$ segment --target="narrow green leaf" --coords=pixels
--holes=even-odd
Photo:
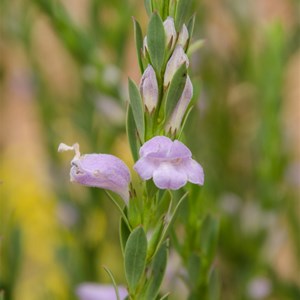
[[[120,239],[121,249],[124,257],[125,250],[125,246],[127,241],[130,234],[130,230],[126,222],[122,216],[120,219],[120,228],[119,232],[120,236]]]
[[[157,248],[161,247],[160,246],[164,241],[165,240],[170,229],[175,220],[180,207],[183,201],[187,196],[189,192],[186,192],[181,198],[178,202],[174,210],[172,215],[167,219],[169,219],[168,222],[165,227],[163,232],[162,237],[159,243]],[[166,215],[170,215],[170,213],[172,201],[170,201],[170,205],[168,214]]]
[[[109,269],[104,266],[105,267],[103,267],[109,276],[112,282],[113,286],[114,287],[117,299],[118,300],[120,300],[120,294],[119,296],[118,285],[117,287],[116,282],[112,273]]]
[[[163,4],[164,0],[163,1],[161,0],[152,0],[152,8],[153,12],[157,12],[160,16],[163,16]]]
[[[216,300],[220,299],[220,288],[221,290],[219,276],[218,272],[216,268],[214,268],[211,273],[209,280],[209,295],[208,299],[211,300]]]
[[[195,290],[200,280],[200,275],[201,277],[206,275],[206,273],[204,273],[204,269],[203,269],[201,264],[200,255],[195,253],[190,253],[187,263],[187,267],[189,282],[190,285],[192,290]]]
[[[176,12],[177,0],[169,0],[169,16],[173,17],[174,20],[175,18]]]
[[[127,218],[122,208],[119,204],[117,200],[106,190],[105,191],[108,196],[112,201],[115,205],[119,211],[121,215],[126,223],[129,229],[130,227],[130,226]]]
[[[138,141],[136,124],[134,119],[132,110],[131,105],[128,105],[127,112],[126,128],[129,144],[134,161],[137,161],[139,156],[138,153]]]
[[[168,119],[169,118],[182,94],[186,82],[187,74],[187,70],[186,65],[187,64],[183,63],[174,75],[169,87],[168,90],[166,98],[165,107],[165,115]]]
[[[134,33],[136,48],[138,60],[139,66],[142,74],[144,72],[144,68],[143,66],[141,54],[143,46],[143,38],[142,31],[140,25],[137,21],[137,20],[133,18],[134,26]]]
[[[136,288],[142,276],[145,269],[146,262],[147,248],[147,240],[146,235],[142,227],[137,227],[139,228],[134,229],[130,235],[126,244],[125,249],[125,273],[127,281],[130,291],[134,291]]]
[[[162,1],[163,3],[163,12],[162,17],[163,15],[163,20],[165,20],[169,15],[169,4],[170,0],[166,0]]]
[[[180,130],[181,131],[179,133],[177,138],[179,141],[183,133],[183,131],[186,125],[186,123],[191,112],[193,108],[193,106],[191,106],[188,110],[184,117]]]
[[[150,20],[148,27],[147,36],[147,41],[150,58],[153,66],[157,73],[160,74],[164,61],[165,47],[165,32],[162,20],[160,16],[156,13],[153,13]]]
[[[152,11],[152,7],[151,0],[144,0],[144,3],[146,11],[149,17],[150,15],[151,17]]]
[[[193,15],[189,20],[187,24],[187,28],[189,35],[189,39],[191,39],[193,35],[195,22],[196,16],[194,13]]]
[[[188,49],[187,54],[188,57],[191,57],[192,54],[198,50],[202,48],[205,42],[205,40],[201,39],[199,40],[198,40],[191,44]]]
[[[159,300],[164,300],[168,299],[168,298],[170,294],[170,292],[167,293],[160,298]]]
[[[153,260],[152,267],[152,271],[150,277],[150,281],[147,289],[145,295],[145,299],[151,300],[156,298],[159,292],[160,287],[164,276],[167,264],[168,252],[168,247],[167,242],[164,242],[161,246],[159,250],[157,252]]]
[[[200,238],[202,253],[206,256],[206,260],[209,264],[214,258],[215,254],[217,245],[219,228],[219,221],[208,215],[204,220],[201,226]]]
[[[177,7],[176,6],[175,24],[176,30],[179,32],[183,24],[190,7],[192,2],[192,0],[178,0]]]
[[[130,79],[129,80],[129,94],[131,107],[137,130],[140,139],[142,143],[144,142],[145,122],[144,117],[144,113],[142,99],[138,88],[134,82]]]

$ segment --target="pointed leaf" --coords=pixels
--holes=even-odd
[[[170,0],[169,7],[169,16],[171,16],[174,20],[175,18],[176,12],[177,0]]]
[[[161,246],[159,250],[157,252],[153,260],[152,267],[152,271],[150,277],[150,282],[146,291],[146,294],[145,299],[151,300],[156,298],[159,292],[160,287],[164,276],[167,264],[168,252],[168,247],[167,242],[164,242]]]
[[[165,116],[168,118],[172,113],[181,96],[185,86],[187,75],[187,70],[186,65],[187,64],[183,63],[174,75],[169,87],[168,90],[166,98],[165,107]]]
[[[190,45],[187,52],[187,56],[190,57],[191,57],[192,54],[198,50],[202,48],[205,43],[205,40],[201,39],[198,40],[191,44]]]
[[[219,276],[218,272],[216,268],[214,268],[211,273],[209,280],[209,295],[208,299],[211,300],[216,300],[220,299],[220,288],[221,290]]]
[[[120,221],[120,239],[121,249],[124,256],[125,250],[125,246],[131,231],[130,230],[128,226],[124,220],[124,218],[121,218]]]
[[[201,264],[200,256],[199,255],[195,253],[191,253],[189,257],[188,258],[187,269],[188,273],[189,283],[191,287],[192,290],[196,289],[197,285],[200,280],[200,276],[205,276]]]
[[[206,260],[209,264],[214,258],[215,254],[217,245],[219,228],[219,221],[208,215],[204,220],[204,221],[201,226],[200,238],[202,253],[206,256]]]
[[[144,0],[144,3],[146,11],[149,17],[150,16],[151,16],[152,11],[152,7],[151,0]]]
[[[144,113],[142,99],[138,88],[134,82],[130,79],[129,80],[129,92],[130,102],[134,119],[139,137],[142,143],[144,142],[144,134],[145,128]]]
[[[192,0],[178,0],[177,6],[176,8],[175,25],[177,31],[180,31],[181,27],[183,24],[190,7]]]
[[[167,221],[166,227],[164,229],[161,240],[160,241],[157,248],[161,247],[160,246],[164,241],[165,240],[170,229],[175,220],[180,207],[184,199],[187,197],[188,193],[187,191],[181,198],[178,202],[172,214]],[[172,199],[170,202],[170,206],[169,211],[170,211],[171,209]],[[168,212],[167,216],[168,215],[171,214]]]
[[[164,300],[168,299],[168,298],[170,294],[170,292],[167,293],[160,298],[159,300]]]
[[[143,66],[142,59],[141,55],[143,46],[143,37],[141,28],[139,23],[133,17],[134,27],[134,33],[136,48],[138,60],[139,66],[142,74],[144,72],[144,68]]]
[[[126,223],[128,227],[129,228],[130,228],[128,220],[122,208],[119,204],[117,200],[113,197],[111,193],[106,190],[105,191],[108,196],[112,201],[115,205],[119,211],[121,215]]]
[[[177,138],[179,141],[181,137],[184,129],[186,125],[188,118],[193,108],[193,106],[191,106],[188,110],[184,117],[180,130],[180,131]]]
[[[127,113],[127,117],[126,128],[129,144],[134,161],[137,161],[139,156],[138,153],[138,141],[136,124],[134,119],[132,110],[131,105],[128,105]]]
[[[156,72],[160,74],[162,66],[164,61],[165,47],[165,32],[162,20],[160,16],[156,13],[153,13],[150,20],[148,27],[147,37],[147,41],[150,58],[153,66],[156,71]]]
[[[164,1],[158,0],[152,0],[152,7],[153,11],[158,13],[161,16],[163,16],[163,3],[165,0]]]
[[[196,17],[195,13],[189,20],[187,26],[188,31],[189,35],[189,39],[191,40],[194,30],[194,26]]]
[[[130,292],[131,291],[134,291],[136,288],[142,276],[145,269],[146,262],[147,246],[147,240],[146,235],[142,227],[138,227],[131,233],[126,244],[125,249],[125,273]]]
[[[163,13],[162,15],[164,21],[169,15],[169,4],[170,0],[166,0],[162,1],[163,3]]]
[[[115,290],[116,296],[117,299],[115,300],[120,300],[120,297],[117,285],[116,286],[116,282],[112,273],[108,268],[104,267],[105,270],[109,276],[112,282],[113,286]]]

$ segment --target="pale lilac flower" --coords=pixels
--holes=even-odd
[[[193,85],[188,75],[187,78],[185,86],[182,94],[173,112],[172,113],[170,118],[167,123],[165,128],[166,132],[171,132],[169,133],[174,134],[178,132],[180,128],[182,121],[183,118],[186,112],[188,106],[193,95]]]
[[[80,300],[113,300],[117,299],[115,291],[113,286],[111,285],[106,285],[91,283],[84,283],[80,285],[76,288],[76,293]],[[128,294],[126,288],[122,286],[119,286],[118,289],[120,297],[121,300],[125,299]]]
[[[113,155],[105,154],[92,154],[80,155],[79,146],[77,143],[72,146],[68,146],[62,143],[58,147],[59,152],[74,150],[75,152],[75,156],[71,162],[70,179],[72,181],[86,186],[102,188],[110,190],[118,194],[128,203],[129,198],[129,191],[130,173],[128,168],[123,161]]]
[[[183,24],[181,31],[180,31],[178,39],[177,44],[180,45],[185,48],[188,40],[189,38],[189,33],[187,28],[185,24]]]
[[[264,299],[270,295],[272,288],[272,287],[271,283],[269,279],[265,277],[256,277],[249,283],[247,288],[248,294],[249,295],[251,299],[255,299],[257,300]]]
[[[158,85],[156,75],[154,70],[152,66],[149,64],[142,76],[140,86],[140,90],[144,104],[147,109],[150,113],[156,108],[158,101],[158,96],[159,94],[158,89]]]
[[[175,73],[181,65],[185,63],[188,68],[189,62],[188,58],[184,51],[183,47],[181,45],[177,45],[172,55],[167,64],[165,73],[164,78],[164,84],[165,88],[171,81]]]
[[[133,167],[144,181],[152,178],[156,186],[161,189],[167,189],[176,190],[184,186],[189,181],[195,184],[203,185],[204,181],[204,175],[203,170],[200,164],[193,160],[191,152],[184,144],[177,140],[173,141],[167,137],[163,136],[157,136],[146,142],[141,148],[139,152],[140,158]]]
[[[165,31],[166,37],[166,46],[167,44],[168,46],[172,39],[171,47],[172,49],[176,41],[177,37],[177,33],[175,28],[174,19],[171,17],[167,17],[167,18],[163,23]]]

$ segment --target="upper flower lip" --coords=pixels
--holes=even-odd
[[[191,151],[187,148],[184,144],[177,140],[173,141],[167,137],[163,136],[158,136],[151,139],[151,143],[146,143],[141,147],[140,152],[140,157],[146,157],[164,160],[166,159],[171,160],[190,158],[192,157]]]

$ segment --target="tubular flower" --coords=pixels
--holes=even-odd
[[[184,186],[188,181],[195,184],[203,185],[204,181],[204,175],[203,170],[200,164],[193,160],[191,152],[184,144],[177,140],[173,141],[167,137],[163,136],[156,136],[148,141],[141,147],[139,152],[140,158],[134,166],[134,168],[143,180],[148,180],[152,177],[156,186],[161,189],[167,189],[176,190]]]
[[[166,87],[171,81],[175,73],[182,64],[185,63],[188,68],[189,62],[188,58],[184,51],[183,47],[181,45],[177,45],[172,55],[167,64],[165,73],[164,78],[164,86]]]
[[[165,128],[166,132],[169,132],[173,134],[177,132],[180,128],[182,120],[188,106],[193,95],[193,86],[189,76],[187,76],[187,78],[185,86],[182,94],[173,112],[172,113],[170,118],[167,123]]]
[[[125,201],[127,203],[129,199],[129,193],[130,173],[128,168],[123,161],[113,155],[105,154],[92,154],[80,155],[79,146],[77,143],[71,146],[61,143],[58,149],[59,152],[69,151],[71,150],[75,151],[75,155],[71,162],[70,179],[72,181],[90,187],[96,187],[110,190],[120,195]]]
[[[171,17],[167,17],[167,18],[163,23],[165,31],[166,37],[166,45],[169,45],[171,41],[171,49],[174,46],[177,38],[177,33],[175,28],[174,19]]]
[[[150,113],[156,108],[158,100],[158,85],[155,72],[152,66],[149,64],[142,76],[140,86],[140,90],[144,104],[147,109]]]

